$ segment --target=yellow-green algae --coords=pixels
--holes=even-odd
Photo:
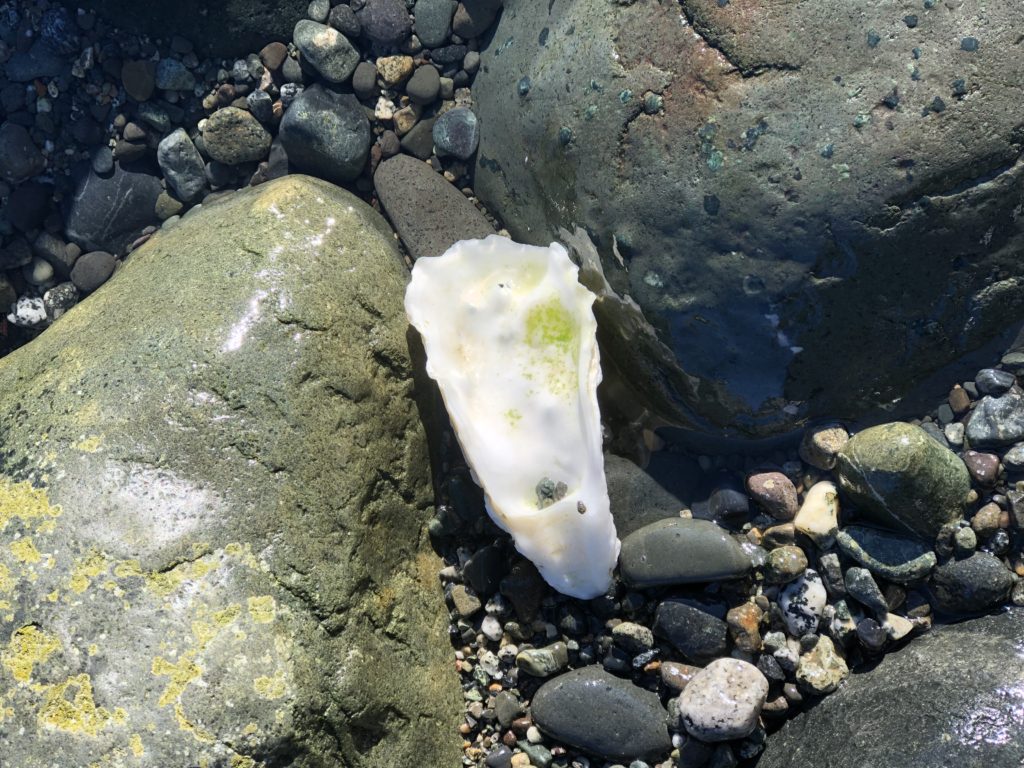
[[[103,707],[98,707],[94,701],[91,680],[88,674],[83,673],[69,678],[62,683],[50,686],[46,693],[45,700],[38,714],[39,725],[72,733],[95,736],[109,724],[124,724],[128,718],[125,709],[117,708],[112,712]]]

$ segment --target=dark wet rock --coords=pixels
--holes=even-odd
[[[155,86],[161,90],[190,91],[194,88],[196,83],[194,75],[185,66],[182,62],[175,58],[167,57],[160,60],[156,67],[155,74]]]
[[[951,559],[936,568],[929,581],[929,590],[934,606],[941,611],[953,614],[967,614],[981,612],[1001,604],[1006,600],[1015,581],[1014,576],[998,558],[986,552],[977,552],[963,559]]]
[[[400,148],[410,155],[421,160],[428,160],[433,153],[433,140],[432,131],[434,118],[420,119],[400,140]]]
[[[1013,373],[1008,371],[990,368],[980,370],[975,377],[975,383],[980,394],[998,396],[1003,394],[1009,390],[1015,382],[1015,377]]]
[[[35,182],[28,182],[20,185],[13,190],[9,198],[6,212],[8,221],[18,230],[25,232],[39,227],[45,217],[53,190],[51,186]]]
[[[750,572],[751,560],[726,531],[709,521],[676,517],[651,523],[623,538],[619,560],[621,577],[629,585],[640,588],[717,581],[739,578]]]
[[[794,545],[786,545],[770,550],[764,568],[764,576],[767,584],[783,584],[791,582],[803,574],[808,565],[808,560],[802,549]]]
[[[657,695],[595,667],[591,666],[567,673],[545,683],[534,696],[531,706],[531,714],[538,727],[554,739],[609,760],[656,759],[665,756],[671,748],[667,724],[667,715]]]
[[[671,598],[661,602],[656,610],[653,628],[656,635],[665,639],[681,653],[687,661],[702,664],[725,654],[727,647],[728,626],[724,619],[725,607],[688,598]]]
[[[1018,391],[1011,391],[998,397],[990,396],[982,397],[966,422],[965,437],[973,448],[996,448],[1012,444],[1024,439],[1024,394]]]
[[[644,526],[668,518],[678,518],[680,512],[685,506],[685,502],[669,491],[650,475],[631,461],[613,454],[605,454],[605,471],[612,513],[618,537],[623,539]]]
[[[94,251],[84,254],[77,259],[70,273],[71,280],[78,289],[84,292],[91,292],[107,281],[113,273],[117,262],[111,254],[103,251]]]
[[[428,165],[410,156],[398,155],[381,163],[374,175],[374,184],[383,206],[406,248],[413,257],[442,255],[457,240],[483,238],[494,233],[493,227],[469,200]]]
[[[943,525],[960,518],[970,486],[970,479],[967,469],[958,457],[932,439],[919,428],[909,424],[895,422],[867,429],[855,435],[838,454],[836,472],[842,493],[855,504],[859,511],[888,527],[915,534],[928,541],[933,540]]]
[[[104,18],[113,20],[123,29],[141,32],[155,38],[165,39],[174,34],[190,41],[200,56],[234,56],[256,51],[271,40],[289,40],[295,22],[305,15],[309,0],[234,0],[230,3],[211,3],[206,0],[185,0],[164,4],[140,3],[129,0],[67,0],[67,6],[73,13],[78,6],[96,11]]]
[[[280,138],[290,163],[301,170],[337,182],[351,181],[361,173],[366,162],[372,137],[368,118],[358,102],[352,95],[336,93],[317,85],[304,90],[287,111],[280,127]]]
[[[437,97],[440,87],[440,76],[436,68],[431,65],[425,65],[417,68],[406,85],[406,92],[413,103],[423,105],[431,104]]]
[[[130,60],[124,62],[121,69],[121,80],[127,94],[138,102],[145,102],[151,97],[156,87],[155,77],[156,67],[152,61],[146,60]]]
[[[888,611],[888,607],[879,587],[868,570],[864,568],[852,567],[845,572],[845,582],[846,590],[849,595],[871,611],[880,619],[884,619]]]
[[[67,67],[66,59],[49,43],[40,38],[27,51],[14,53],[7,61],[5,68],[8,81],[19,83],[26,83],[39,78],[50,78],[59,76]]]
[[[998,455],[971,450],[963,451],[962,459],[972,477],[979,485],[989,487],[996,483],[1000,463]]]
[[[1018,765],[1024,758],[1024,742],[1018,737],[1021,719],[1019,685],[1024,676],[1024,664],[1018,652],[1020,638],[1024,632],[1024,611],[1014,610],[932,630],[895,653],[887,654],[876,667],[851,677],[838,691],[790,721],[768,740],[767,749],[757,768],[844,768],[848,766],[871,766],[875,768],[905,768],[909,766],[957,766],[965,768]]]
[[[206,186],[205,169],[203,159],[185,130],[180,128],[161,140],[157,150],[157,159],[167,184],[179,200],[185,203],[191,203],[201,196]]]
[[[352,39],[358,38],[361,32],[361,26],[355,13],[349,5],[341,4],[332,8],[329,14],[328,21],[329,25],[348,37]]]
[[[433,132],[434,143],[439,155],[449,155],[464,160],[468,159],[476,151],[479,140],[479,122],[476,116],[470,109],[463,107],[456,107],[440,115],[434,123]]]
[[[356,14],[361,26],[361,33],[372,42],[384,45],[395,45],[408,37],[411,32],[412,26],[405,3],[401,0],[366,0],[365,5]]]
[[[837,534],[836,543],[842,552],[868,570],[886,580],[902,584],[913,582],[927,577],[937,562],[936,557],[929,544],[884,531],[861,526],[847,526]]]
[[[787,431],[810,417],[852,416],[899,397],[933,371],[996,337],[1024,318],[1023,264],[1007,257],[1024,249],[1024,220],[1013,216],[1024,186],[1018,96],[1008,89],[954,102],[940,115],[920,116],[936,95],[908,78],[897,111],[885,106],[895,73],[917,64],[928,83],[951,83],[964,77],[963,22],[954,15],[924,14],[911,42],[899,18],[878,7],[857,18],[837,19],[828,6],[811,3],[758,3],[738,13],[738,4],[688,0],[684,4],[571,0],[540,11],[528,0],[508,0],[482,57],[474,89],[481,130],[474,190],[518,240],[544,245],[578,223],[593,235],[612,288],[636,300],[667,349],[625,344],[604,350],[659,416],[698,429],[721,425],[751,432]],[[1011,35],[992,35],[970,59],[972,84],[1024,78],[1024,66]],[[847,42],[864,38],[866,28],[889,30],[894,22],[903,28],[898,41],[887,38],[874,49]],[[1005,5],[990,22],[994,29],[1013,26],[1016,11]],[[654,115],[644,110],[646,92],[672,95]],[[912,46],[933,52],[926,61],[914,62]],[[995,220],[1013,223],[986,236]],[[562,127],[574,138],[566,145],[558,141]],[[668,351],[672,367],[656,355]]]
[[[0,559],[11,578],[1,673],[8,706],[0,741],[5,766],[87,766],[142,745],[148,765],[250,765],[248,755],[274,755],[287,744],[288,761],[317,765],[364,765],[371,744],[387,744],[372,760],[381,767],[457,765],[461,754],[454,733],[462,702],[445,635],[446,617],[436,575],[439,564],[423,532],[434,499],[425,439],[415,404],[401,298],[409,275],[385,222],[359,199],[329,184],[301,176],[292,176],[209,203],[137,249],[116,276],[39,338],[0,360],[0,448],[5,458],[0,490],[4,521]],[[17,648],[46,648],[12,677],[8,651],[12,636]],[[45,431],[46,451],[33,447]]]
[[[415,19],[415,33],[425,47],[432,48],[442,45],[447,41],[451,31],[452,18],[457,6],[457,0],[417,0],[413,11]]]
[[[4,122],[0,127],[0,177],[7,182],[16,184],[26,180],[42,172],[45,167],[45,159],[33,141],[25,127],[11,122]]]
[[[155,212],[156,201],[162,190],[158,177],[148,172],[118,164],[113,173],[107,176],[98,176],[86,165],[77,171],[76,193],[65,201],[65,232],[68,239],[76,243],[86,251],[100,250],[116,254],[121,254],[146,226],[157,223]]]
[[[490,26],[502,7],[504,0],[464,0],[457,7],[452,23],[454,32],[461,37],[467,39],[476,37],[484,33]]]
[[[360,59],[360,53],[343,34],[334,28],[309,20],[301,20],[295,25],[293,38],[305,61],[317,71],[326,80],[333,83],[343,83],[351,77]]]

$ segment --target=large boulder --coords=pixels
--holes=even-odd
[[[1014,611],[938,628],[898,652],[886,655],[872,670],[851,676],[839,690],[792,720],[768,740],[766,751],[757,768],[846,768],[852,766],[879,768],[905,768],[909,766],[955,766],[962,768],[1020,765],[1024,759],[1024,741],[1021,737],[1024,663],[1018,649],[1024,626],[1024,611]]]
[[[461,696],[450,666],[443,600],[425,530],[432,498],[426,443],[414,401],[402,298],[408,274],[384,220],[352,195],[322,181],[291,175],[203,206],[138,249],[114,278],[37,339],[0,362],[0,756],[11,766],[158,765],[368,767],[458,764],[457,720]]]
[[[603,349],[657,415],[671,423],[760,434],[790,428],[811,415],[852,415],[897,397],[929,372],[964,355],[1024,317],[1024,218],[1015,213],[1024,190],[1024,135],[1018,87],[1024,73],[1014,23],[1020,8],[1011,0],[988,4],[983,18],[969,4],[945,3],[911,9],[897,2],[795,3],[788,0],[685,0],[677,2],[576,0],[541,5],[525,0],[508,0],[483,58],[474,91],[481,128],[474,189],[519,240],[543,244],[579,223],[596,243],[611,288],[636,300],[665,349],[633,332]]]
[[[202,55],[219,57],[244,55],[258,50],[266,43],[273,40],[290,41],[294,24],[305,15],[309,0],[231,0],[211,3],[206,0],[183,0],[173,3],[140,3],[129,0],[61,0],[73,12],[80,7],[95,11],[119,27],[161,38],[174,34],[180,35],[191,41]]]

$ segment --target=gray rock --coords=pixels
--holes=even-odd
[[[437,98],[440,87],[440,76],[436,67],[429,65],[423,65],[416,69],[406,85],[406,92],[412,102],[421,105],[427,105],[431,103]]]
[[[939,626],[897,652],[885,655],[877,666],[854,676],[837,692],[788,722],[769,742],[758,768],[843,768],[847,766],[871,766],[875,768],[905,768],[909,766],[956,766],[966,768],[1019,765],[1024,758],[1024,741],[1018,738],[1021,720],[1020,681],[1024,679],[1024,663],[1017,649],[1024,630],[1024,611],[1014,611],[947,626]]]
[[[205,167],[202,157],[184,129],[179,128],[160,141],[157,150],[157,159],[167,184],[179,200],[185,203],[192,203],[201,196],[206,186]]]
[[[929,580],[929,591],[934,606],[944,612],[954,614],[966,614],[982,612],[1006,602],[1015,581],[1014,576],[998,558],[986,552],[976,552],[965,559],[952,559],[938,566]]]
[[[309,765],[357,765],[366,761],[368,743],[388,745],[373,760],[382,767],[456,765],[461,754],[453,733],[462,699],[451,670],[442,597],[434,576],[439,564],[423,533],[433,499],[426,443],[414,402],[401,299],[408,275],[386,223],[357,197],[309,177],[292,176],[208,203],[135,251],[116,277],[63,317],[46,334],[0,362],[0,441],[6,462],[0,482],[0,508],[5,509],[4,563],[12,578],[4,644],[47,648],[12,679],[8,663],[2,669],[8,706],[0,741],[5,764],[85,766],[140,745],[151,765],[249,765],[249,755],[272,755],[283,746]],[[45,454],[30,446],[44,429],[49,438]],[[395,482],[380,486],[382,470]]]
[[[359,99],[368,100],[375,96],[378,92],[378,88],[376,84],[377,72],[376,66],[372,62],[363,61],[358,64],[354,72],[352,79],[352,85],[354,93]]]
[[[439,155],[449,155],[465,160],[472,156],[478,147],[480,133],[479,128],[479,122],[476,116],[470,109],[463,107],[456,107],[442,114],[436,119],[433,129],[434,144]]]
[[[194,75],[189,71],[181,61],[168,57],[160,60],[156,67],[155,78],[155,86],[161,90],[182,91],[190,91],[194,88],[196,83]]]
[[[352,39],[358,38],[361,32],[361,26],[355,13],[349,5],[344,4],[340,4],[331,9],[328,19],[329,25],[348,37]]]
[[[638,588],[695,583],[701,583],[739,578],[750,572],[751,560],[726,531],[709,521],[676,517],[651,523],[626,536],[622,541],[619,563],[621,576],[626,583]]]
[[[259,90],[254,90],[246,96],[246,102],[250,112],[263,124],[269,124],[274,120],[273,107],[273,99],[267,91]]]
[[[468,39],[476,37],[484,33],[492,23],[503,5],[503,0],[465,0],[459,4],[452,22],[453,26],[453,31],[461,37]]]
[[[409,36],[412,29],[412,24],[405,3],[401,0],[366,0],[364,7],[356,12],[357,17],[360,23],[362,34],[372,42],[383,45],[394,45],[399,43]]]
[[[462,239],[482,238],[494,233],[493,227],[468,199],[428,165],[410,156],[399,155],[380,163],[374,175],[374,184],[382,205],[406,248],[414,258],[441,255],[455,242]]]
[[[801,655],[795,673],[796,680],[803,690],[816,695],[822,695],[834,692],[849,676],[849,668],[842,656],[838,653],[831,638],[826,635],[821,635],[813,649]]]
[[[800,547],[793,545],[786,545],[770,550],[764,566],[764,576],[767,584],[784,584],[793,581],[804,573],[808,565],[808,561],[806,555]]]
[[[657,759],[665,756],[671,749],[666,713],[657,695],[614,676],[594,665],[567,673],[545,683],[534,696],[531,706],[531,714],[538,727],[554,739],[608,760]]]
[[[233,107],[225,107],[214,112],[207,120],[202,133],[202,138],[208,155],[213,159],[228,165],[237,165],[242,163],[259,161],[265,158],[269,150],[272,140],[270,133],[248,111]]]
[[[420,160],[428,160],[432,155],[434,150],[432,131],[434,118],[420,119],[400,140],[400,148],[410,155]]]
[[[779,603],[787,627],[792,637],[798,637],[815,632],[827,602],[827,594],[821,579],[815,570],[808,568],[800,578],[786,586],[780,594]]]
[[[343,83],[351,77],[360,59],[360,53],[343,34],[334,28],[309,20],[303,19],[296,24],[293,35],[295,43],[302,54],[304,60],[308,63],[328,81],[334,83]]]
[[[330,0],[310,0],[307,9],[307,14],[313,21],[322,23],[328,19],[331,8],[331,4]]]
[[[928,541],[933,540],[943,525],[960,518],[970,486],[970,476],[961,459],[931,438],[919,428],[909,424],[895,422],[863,430],[850,439],[837,456],[836,473],[842,493],[853,502],[860,512],[886,526],[917,535]]]
[[[1013,372],[990,368],[980,370],[975,377],[975,382],[978,392],[984,395],[1000,396],[1009,390],[1014,384],[1016,380]]]
[[[998,397],[990,396],[982,397],[968,418],[966,425],[965,437],[973,448],[992,448],[1006,446],[1024,439],[1024,394],[1018,391],[1011,391]]]
[[[686,507],[686,502],[665,487],[653,477],[628,459],[606,452],[604,463],[611,511],[619,539],[625,539],[636,531],[652,523],[669,518],[679,518],[680,511]],[[677,475],[686,473],[686,465],[681,463]]]
[[[876,529],[859,526],[847,526],[837,534],[836,543],[842,552],[873,573],[889,581],[904,584],[920,580],[928,576],[937,562],[935,553],[928,544]]]
[[[17,184],[42,172],[45,167],[45,159],[32,140],[26,128],[15,123],[5,122],[0,126],[0,177],[12,184]]]
[[[318,84],[304,90],[288,110],[281,122],[279,135],[290,163],[300,170],[340,183],[354,179],[361,173],[366,163],[372,138],[369,121],[362,107],[352,95],[335,93]]]
[[[457,6],[457,0],[417,0],[413,12],[415,19],[415,33],[425,47],[432,48],[444,45],[448,40],[451,30],[452,19]]]
[[[884,620],[888,612],[888,607],[880,589],[869,571],[865,568],[849,567],[845,574],[845,586],[848,594],[875,614],[880,620]]]
[[[516,664],[519,669],[532,676],[540,678],[545,678],[564,670],[568,665],[568,652],[565,643],[557,642],[545,648],[522,650],[516,657]]]
[[[962,21],[933,13],[912,33],[894,28],[892,15],[878,5],[862,16],[838,19],[826,4],[761,2],[747,14],[709,0],[679,4],[568,0],[540,13],[529,0],[508,0],[483,55],[474,90],[482,131],[474,189],[518,241],[545,244],[576,224],[592,232],[613,289],[636,300],[675,364],[633,344],[606,350],[664,419],[701,430],[714,424],[754,433],[789,430],[809,417],[854,414],[903,394],[927,373],[994,338],[1024,317],[1024,265],[1017,263],[993,282],[1006,254],[1024,249],[1024,220],[1012,216],[1024,186],[1024,167],[1019,162],[1019,99],[1004,89],[953,100],[947,91],[970,61],[972,83],[1024,78],[1013,36],[995,36],[975,54],[961,53]],[[947,111],[921,115],[937,94],[922,83],[946,83]],[[856,44],[870,27],[894,31],[877,48]],[[643,111],[643,94],[672,95],[655,115]],[[1014,11],[1005,5],[991,22],[996,29],[1014,24]],[[1007,223],[1007,229],[979,248],[994,218]],[[928,61],[914,60],[914,47],[935,51]],[[886,106],[897,79],[900,104]],[[950,257],[937,266],[933,254],[939,249]],[[986,141],[975,141],[984,122]]]
[[[115,254],[121,254],[146,226],[158,223],[155,213],[156,201],[162,190],[158,177],[140,170],[130,169],[119,163],[113,173],[106,176],[98,176],[87,166],[80,167],[76,173],[75,194],[65,199],[65,232],[68,239],[76,243],[85,251],[105,251]]]
[[[93,251],[84,254],[76,260],[70,274],[71,280],[78,289],[84,292],[91,292],[107,281],[113,273],[117,263],[116,259],[109,253],[102,251]]]
[[[1007,470],[1018,471],[1024,470],[1024,443],[1017,443],[1010,448],[1004,455],[1002,459],[1003,464]]]
[[[687,598],[671,598],[663,601],[657,606],[653,628],[656,635],[665,639],[680,652],[687,661],[702,664],[726,653],[728,627],[724,619],[725,607]]]
[[[768,680],[753,664],[737,659],[716,659],[692,678],[679,697],[678,706],[680,722],[688,733],[704,742],[713,742],[744,738],[752,733],[757,726],[759,715],[769,689]]]

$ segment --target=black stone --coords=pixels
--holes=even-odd
[[[112,175],[102,177],[96,174],[86,165],[76,171],[75,194],[66,199],[65,222],[66,237],[88,251],[100,250],[121,254],[146,226],[158,224],[154,206],[162,188],[158,177],[144,170],[119,164]]]
[[[703,664],[725,654],[727,649],[727,625],[724,619],[724,607],[687,598],[671,598],[662,602],[656,610],[653,629],[657,635],[664,638],[671,644],[688,660],[694,663]]]
[[[78,289],[84,292],[91,292],[107,281],[112,274],[116,265],[116,260],[111,254],[101,251],[94,251],[82,255],[76,261],[70,273],[71,280]]]
[[[975,378],[975,382],[978,392],[984,395],[988,395],[999,396],[1010,390],[1016,380],[1014,374],[1008,371],[990,368],[986,368],[978,372]]]
[[[752,566],[750,559],[728,533],[710,521],[675,517],[657,521],[635,531],[622,540],[620,559],[620,572],[624,582],[638,588],[708,582],[740,578],[748,573]]]
[[[318,84],[304,90],[287,111],[280,125],[279,136],[291,164],[302,171],[337,183],[354,180],[364,168],[372,139],[370,125],[363,108],[355,97],[349,94],[339,94]]]
[[[29,182],[16,187],[11,193],[7,208],[7,217],[12,226],[21,231],[25,232],[38,228],[42,223],[47,213],[52,192],[52,187],[35,182]]]
[[[531,713],[536,725],[555,740],[609,760],[658,759],[667,755],[671,748],[666,713],[657,695],[595,667],[591,666],[560,675],[541,686],[532,700]]]
[[[1014,584],[1014,576],[998,558],[986,552],[977,552],[964,559],[952,559],[938,566],[929,580],[929,593],[935,608],[946,613],[958,615],[983,612],[1005,602]]]

